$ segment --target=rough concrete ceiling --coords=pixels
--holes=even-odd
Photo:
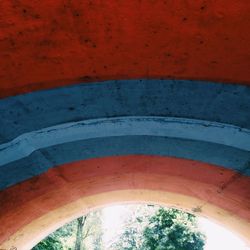
[[[237,1],[233,0],[209,1],[202,0],[158,1],[149,0],[141,1],[67,1],[59,0],[53,1],[47,0],[41,1],[14,0],[0,2],[0,96],[6,96],[36,89],[48,88],[65,84],[88,81],[97,81],[107,79],[142,78],[174,78],[207,80],[233,82],[250,83],[250,73],[249,69],[250,61],[250,2],[246,0]]]
[[[66,216],[61,210],[64,206],[73,206],[78,199],[86,199],[90,194],[101,195],[105,192],[141,189],[154,191],[188,195],[190,210],[195,211],[210,211],[211,215],[227,224],[249,240],[250,222],[250,196],[249,192],[250,172],[249,130],[250,126],[250,4],[249,0],[166,0],[104,0],[94,1],[46,0],[40,1],[10,0],[0,2],[0,202],[0,243],[5,249],[15,245],[20,249],[28,249],[42,238]],[[142,198],[148,200],[151,196],[146,192]],[[125,199],[134,200],[132,192]],[[53,213],[52,220],[47,218]]]

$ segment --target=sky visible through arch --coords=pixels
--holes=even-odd
[[[199,226],[206,236],[206,244],[203,250],[246,250],[250,250],[250,246],[247,246],[245,242],[236,235],[230,231],[223,227],[205,218],[200,217],[198,220]],[[112,240],[118,233],[122,231],[126,218],[131,214],[131,207],[135,205],[116,205],[103,208],[103,226],[104,236],[103,234],[104,245],[108,247],[105,250],[108,250],[109,245]]]

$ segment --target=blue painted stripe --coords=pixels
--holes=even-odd
[[[250,127],[250,87],[237,85],[196,81],[150,80],[122,80],[78,85],[26,94],[0,100],[0,138],[1,150],[0,162],[5,165],[0,166],[0,187],[4,188],[15,184],[44,172],[49,168],[72,161],[105,156],[135,154],[146,154],[170,156],[196,160],[214,164],[239,171],[241,174],[250,175],[249,131]],[[99,127],[95,127],[93,123],[100,122]],[[70,126],[80,127],[73,131]],[[56,132],[52,133],[54,128],[61,128]],[[119,123],[119,119],[125,119],[123,123]],[[63,134],[63,128],[69,132]],[[128,119],[140,119],[132,121]],[[160,116],[160,120],[155,123]],[[117,123],[112,125],[112,121]],[[147,120],[143,120],[146,116]]]
[[[235,126],[212,122],[196,120],[176,118],[156,117],[117,117],[119,118],[100,119],[90,120],[64,124],[47,128],[22,135],[8,143],[0,145],[0,166],[26,157],[36,150],[60,144],[82,140],[104,137],[123,136],[132,136],[141,135],[156,136],[204,141],[233,147],[247,151],[250,151],[250,130],[240,128]]]
[[[207,82],[195,81],[157,80],[124,80],[120,81],[110,81],[98,83],[84,84],[44,91],[40,91],[8,98],[0,100],[0,143],[8,142],[23,134],[49,127],[70,122],[74,122],[91,119],[105,118],[125,116],[151,116],[176,117],[216,122],[234,125],[243,128],[250,129],[250,87],[237,85]]]
[[[28,157],[8,164],[1,167],[0,176],[0,189],[16,184],[45,172],[49,169],[63,164],[86,159],[110,156],[135,155],[150,155],[176,157],[181,158],[194,160],[213,164],[237,171],[245,175],[250,176],[250,168],[249,164],[250,156],[249,152],[226,146],[219,144],[198,141],[186,140],[175,138],[144,136],[116,136],[118,137],[100,138],[85,140],[62,144],[39,150],[34,152]]]

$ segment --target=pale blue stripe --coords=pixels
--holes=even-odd
[[[237,148],[246,151],[250,151],[250,131],[246,129],[242,129],[236,126],[213,122],[189,119],[166,117],[116,117],[118,118],[96,119],[62,124],[24,134],[10,142],[0,145],[0,165],[4,165],[14,161],[19,160],[28,156],[33,152],[40,149],[60,144],[89,139],[110,137],[117,136],[136,136],[145,135],[184,139],[214,143]]]

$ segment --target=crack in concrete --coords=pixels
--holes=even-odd
[[[203,203],[192,208],[191,211],[195,214],[201,214],[203,212],[203,208],[210,202],[208,201],[204,201]]]

